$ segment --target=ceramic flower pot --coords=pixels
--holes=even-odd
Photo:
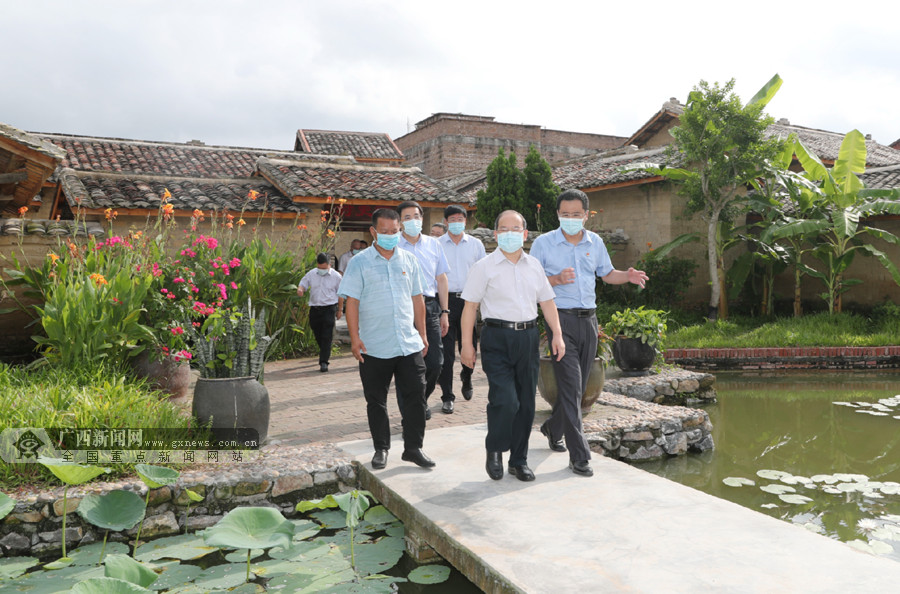
[[[582,416],[588,414],[600,395],[605,381],[605,369],[601,358],[595,358],[593,363],[585,392],[582,396],[581,405]],[[551,358],[542,356],[540,360],[540,369],[538,379],[538,390],[543,398],[553,407],[556,403],[558,396],[558,391],[555,372]]]
[[[182,399],[188,396],[191,378],[189,365],[187,361],[176,361],[171,356],[158,360],[153,360],[146,350],[131,359],[131,366],[135,375],[141,378],[146,378],[154,388],[167,393],[174,399]]]
[[[238,378],[201,378],[197,380],[193,397],[192,412],[202,426],[211,422],[211,427],[227,429],[252,428],[258,432],[260,445],[264,444],[267,439],[270,415],[270,402],[268,390],[253,377],[242,377]]]
[[[628,377],[647,376],[656,358],[656,349],[637,338],[627,338],[623,336],[617,336],[613,346],[613,356],[617,366],[621,369],[623,376]]]

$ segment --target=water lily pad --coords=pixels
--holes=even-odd
[[[169,468],[146,464],[135,464],[135,471],[144,483],[150,488],[158,488],[167,485],[174,484],[177,480],[180,474],[176,470]]]
[[[15,507],[16,503],[15,500],[11,498],[7,495],[1,492],[0,493],[0,519],[2,519],[8,515]]]
[[[823,492],[830,494],[844,494],[845,492],[831,486],[823,488]]]
[[[194,565],[184,564],[177,563],[165,568],[159,575],[158,579],[149,586],[150,589],[157,590],[165,590],[174,588],[193,581],[202,572],[201,568]]]
[[[315,591],[346,582],[355,581],[357,575],[351,567],[349,562],[337,548],[329,547],[327,553],[312,559],[306,560],[298,570],[289,574],[273,577],[267,584],[267,588],[272,591],[280,591],[288,592],[301,591],[307,587],[310,592]],[[311,586],[315,583],[315,588]]]
[[[304,561],[289,559],[271,559],[257,563],[251,564],[251,572],[259,577],[268,578],[295,572],[303,567]]]
[[[83,545],[70,552],[69,555],[73,565],[93,566],[100,563],[101,550],[105,556],[115,554],[128,554],[129,548],[126,544],[118,542],[108,542],[104,551],[102,542],[97,542],[86,545]]]
[[[137,561],[126,555],[115,554],[113,555],[107,555],[104,560],[105,572],[105,576],[122,580],[138,585],[142,587],[146,587],[153,583],[159,577],[153,569]]]
[[[740,477],[726,477],[721,481],[726,485],[732,487],[740,487],[745,485],[750,486],[755,486],[755,481],[746,478]]]
[[[856,412],[866,413],[873,416],[889,416],[889,413],[885,412],[877,411],[874,410],[868,411],[857,410]]]
[[[324,529],[341,529],[347,527],[347,518],[345,512],[338,510],[325,510],[310,514],[310,516],[316,519]]]
[[[364,520],[374,525],[385,524],[390,524],[398,520],[393,514],[392,514],[382,505],[376,505],[367,510],[364,516]]]
[[[107,577],[99,577],[90,579],[77,583],[71,590],[72,594],[121,594],[148,593],[152,591],[124,580]]]
[[[830,485],[838,482],[838,479],[834,475],[822,474],[817,474],[810,477],[813,482],[818,483],[822,483]]]
[[[884,541],[895,540],[900,540],[900,534],[897,533],[885,527],[881,527],[871,531],[871,536],[875,539]]]
[[[843,482],[834,486],[841,492],[847,493],[856,492],[861,492],[863,489],[860,483],[850,482],[851,483]]]
[[[814,482],[811,479],[807,477],[799,475],[786,475],[781,477],[780,481],[786,484],[791,484],[789,485],[798,484],[810,484]]]
[[[293,538],[294,542],[305,540],[314,536],[321,532],[323,528],[318,523],[305,519],[298,520],[291,520],[295,527],[294,537]]]
[[[802,495],[796,494],[780,494],[778,498],[787,503],[799,505],[807,503],[812,501],[812,499],[808,497]]]
[[[765,485],[760,487],[761,490],[772,494],[779,495],[786,493],[793,493],[797,490],[787,485],[777,484],[772,484],[770,485]]]
[[[806,522],[801,526],[809,531],[819,534],[825,534],[825,530],[821,525],[810,522]]]
[[[871,540],[869,543],[875,555],[884,555],[889,554],[894,552],[894,548],[889,544],[885,542],[878,540]]]
[[[82,566],[71,566],[55,571],[37,571],[26,574],[13,581],[3,583],[4,590],[27,592],[31,594],[69,594],[73,586],[80,581],[96,577],[103,577],[104,569],[99,566],[88,567]]]
[[[425,565],[417,568],[410,572],[408,578],[411,582],[419,584],[435,584],[445,582],[449,577],[451,569],[444,565]]]
[[[247,557],[247,549],[240,549],[225,555],[225,559],[229,562],[236,563],[246,563]],[[265,553],[264,549],[252,549],[250,556],[251,560],[260,557]]]
[[[62,557],[56,560],[45,564],[43,569],[50,570],[57,570],[65,568],[71,566],[73,562],[71,557]]]
[[[881,499],[885,497],[880,493],[873,491],[865,491],[864,494],[866,498]]]
[[[232,588],[246,582],[246,565],[242,563],[229,563],[211,567],[203,571],[195,578],[194,583],[197,587],[201,588],[207,591],[218,589],[223,589]]]
[[[38,564],[39,560],[32,557],[11,557],[7,558],[0,558],[0,580],[7,579],[13,579],[23,574],[30,568]]]
[[[849,402],[836,401],[831,403],[834,405],[838,405],[850,407],[855,408],[859,405]]]
[[[879,517],[879,519],[897,524],[900,524],[900,515],[892,514],[886,514]]]
[[[269,557],[273,559],[286,560],[294,560],[305,561],[328,555],[332,549],[331,544],[322,542],[318,540],[295,542],[291,548],[275,547],[269,550]]]
[[[778,508],[779,507],[777,504],[771,503],[764,503],[766,504],[762,504],[760,507],[768,509],[774,508]]]
[[[764,479],[773,480],[780,480],[782,476],[788,475],[789,473],[782,471],[777,470],[761,469],[756,472],[757,476]]]
[[[189,534],[162,538],[147,543],[140,547],[136,560],[145,561],[153,561],[157,559],[170,558],[185,560],[197,559],[216,551],[219,548],[206,545],[202,537],[195,534]]]
[[[357,571],[362,575],[369,575],[383,573],[396,565],[402,557],[405,550],[405,542],[403,538],[384,537],[375,542],[355,545],[355,562]]]

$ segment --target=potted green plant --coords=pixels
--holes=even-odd
[[[612,358],[612,347],[613,339],[606,334],[602,328],[598,331],[598,339],[597,354],[592,365],[587,384],[582,396],[581,405],[582,415],[587,415],[601,394],[605,381],[605,369]],[[555,373],[548,346],[540,360],[540,367],[538,379],[538,390],[543,398],[553,407],[557,401],[558,393]]]
[[[623,375],[629,377],[647,375],[665,338],[667,312],[660,310],[646,309],[642,306],[637,308],[627,308],[612,315],[606,329],[616,338],[613,347],[613,356]]]
[[[258,431],[260,446],[267,438],[270,410],[268,390],[259,381],[263,372],[266,351],[280,332],[280,328],[272,335],[266,335],[266,309],[255,311],[249,298],[245,307],[238,309],[216,309],[201,303],[196,306],[204,308],[202,314],[207,316],[198,329],[192,323],[189,327],[194,355],[191,360],[200,372],[195,388],[192,409],[194,415],[202,425],[217,429],[235,429],[250,428]]]

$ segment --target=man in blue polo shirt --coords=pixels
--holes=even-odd
[[[376,240],[373,246],[361,252],[351,259],[340,284],[339,295],[346,299],[346,317],[353,355],[359,362],[359,371],[367,404],[368,422],[375,450],[371,466],[377,470],[386,466],[390,441],[390,426],[386,403],[390,382],[394,379],[402,420],[404,450],[401,459],[426,468],[436,465],[422,450],[425,426],[425,365],[423,357],[428,347],[426,335],[422,277],[417,259],[411,254],[397,247],[400,237],[399,215],[393,210],[379,209],[374,212],[370,232]]]
[[[596,287],[595,276],[610,284],[624,284],[630,282],[643,288],[648,276],[642,271],[630,268],[626,271],[615,270],[601,238],[583,227],[589,212],[588,196],[579,189],[565,190],[557,199],[557,212],[561,227],[535,239],[529,254],[540,262],[556,295],[555,302],[559,315],[561,331],[565,344],[565,357],[553,361],[558,389],[558,399],[551,416],[541,427],[541,431],[548,439],[549,447],[554,451],[570,451],[570,469],[580,476],[592,476],[590,449],[584,436],[581,412],[581,399],[587,384],[592,364],[597,352],[598,326],[596,315]],[[547,328],[550,335],[554,334],[552,328]]]

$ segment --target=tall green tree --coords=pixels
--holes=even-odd
[[[505,210],[510,209],[520,210],[520,199],[523,184],[522,175],[517,166],[517,158],[515,152],[510,151],[508,158],[502,146],[498,151],[498,155],[487,167],[486,187],[477,192],[477,203],[476,217],[478,221],[484,224],[489,228],[493,228],[496,217]]]
[[[559,188],[552,180],[552,170],[549,164],[541,155],[532,144],[525,159],[525,167],[521,174],[523,179],[519,210],[525,217],[529,229],[543,231],[547,231],[558,227],[558,220],[555,207],[556,199],[560,192]]]
[[[707,251],[711,290],[708,316],[710,320],[718,319],[720,306],[723,302],[724,266],[724,253],[726,246],[734,243],[723,231],[731,226],[719,224],[722,220],[731,221],[744,206],[744,188],[757,177],[766,160],[774,157],[782,143],[777,139],[765,139],[764,132],[773,120],[762,112],[783,82],[777,73],[745,106],[733,92],[734,79],[722,86],[701,81],[691,92],[678,125],[671,132],[675,140],[673,150],[685,165],[681,168],[662,168],[658,173],[680,184],[679,193],[688,197],[688,213],[699,213],[707,226]]]

